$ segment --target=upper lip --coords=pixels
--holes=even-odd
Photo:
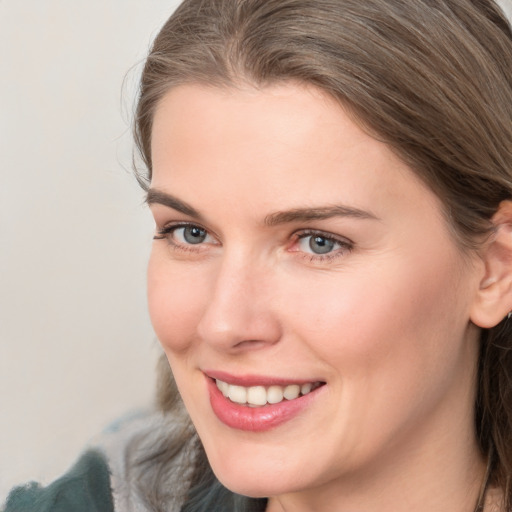
[[[245,387],[258,386],[271,386],[273,385],[284,386],[292,384],[296,384],[301,385],[307,383],[326,382],[320,379],[308,379],[286,378],[270,376],[264,376],[251,374],[239,375],[234,375],[223,371],[211,370],[203,370],[203,373],[208,377],[225,382],[232,385],[237,385]]]

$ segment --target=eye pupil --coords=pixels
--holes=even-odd
[[[198,244],[203,242],[206,238],[207,234],[205,230],[197,227],[189,226],[184,228],[183,232],[183,236],[186,242],[190,244]]]
[[[320,236],[311,236],[309,243],[310,248],[314,253],[319,254],[325,254],[331,252],[334,246],[334,241],[324,237]]]

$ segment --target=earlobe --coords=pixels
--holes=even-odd
[[[471,321],[478,326],[484,328],[492,328],[502,321],[512,309],[512,201],[503,201],[492,219],[494,230],[489,240],[485,245],[481,255],[485,269],[485,273],[479,284],[478,290],[471,311]]]

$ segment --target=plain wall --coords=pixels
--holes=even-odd
[[[512,0],[498,0],[498,2],[501,6],[505,13],[508,15],[509,19],[512,19]]]
[[[151,405],[154,383],[154,365],[159,350],[146,312],[145,271],[153,227],[147,208],[143,206],[143,194],[131,172],[132,143],[129,125],[139,68],[125,74],[144,57],[153,38],[178,1],[160,0],[0,0],[0,466],[0,503],[11,486],[32,479],[48,482],[68,468],[89,440],[112,420],[133,408]]]
[[[142,204],[143,195],[131,174],[130,117],[138,71],[126,72],[142,59],[158,29],[178,2],[169,0],[0,0],[0,291],[0,502],[12,485],[32,479],[49,482],[70,466],[88,440],[109,422],[133,408],[151,405],[154,382],[154,365],[159,350],[146,312],[145,269],[152,233],[152,224],[147,210]],[[512,15],[511,0],[503,1],[505,8]]]

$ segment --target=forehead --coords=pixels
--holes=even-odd
[[[180,194],[189,202],[198,197],[202,202],[221,199],[239,210],[247,203],[257,203],[257,208],[277,209],[294,206],[297,201],[316,203],[344,203],[373,210],[414,196],[430,203],[430,207],[439,207],[436,198],[388,146],[372,137],[360,128],[338,102],[318,89],[297,84],[288,84],[263,88],[219,88],[196,85],[179,86],[168,92],[160,102],[155,114],[152,137],[153,187]],[[413,202],[405,201],[403,207],[415,208]]]
[[[174,142],[180,145],[182,150],[188,148],[183,146],[183,142],[204,143],[203,151],[222,146],[222,138],[227,135],[237,139],[237,146],[232,148],[231,155],[239,148],[246,150],[252,145],[263,144],[270,150],[301,138],[310,140],[312,132],[335,121],[334,129],[339,131],[341,118],[331,114],[341,108],[332,98],[316,88],[291,83],[262,88],[247,86],[240,88],[221,88],[190,84],[179,86],[170,90],[163,98],[157,107],[153,124],[152,141],[152,156],[165,155],[165,147]]]

